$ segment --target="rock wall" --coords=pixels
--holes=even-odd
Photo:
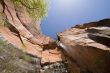
[[[54,40],[48,36],[43,35],[40,30],[40,20],[35,20],[30,17],[27,12],[26,12],[24,7],[18,7],[14,6],[11,0],[1,0],[0,3],[0,73],[110,73],[110,46],[109,41],[110,43],[110,19],[105,19],[100,21],[88,23],[80,25],[76,25],[76,26],[70,29],[58,34],[58,40]],[[43,44],[43,45],[40,44],[44,43]]]
[[[0,51],[1,49],[0,56],[0,73],[54,73],[68,73],[68,71],[66,65],[66,58],[64,53],[63,55],[63,50],[58,46],[57,45],[55,41],[54,43],[54,40],[48,36],[46,36],[41,33],[40,26],[40,20],[32,18],[26,10],[27,9],[23,6],[15,5],[13,1],[15,0],[1,0],[0,3],[0,39]],[[5,40],[8,44],[7,44],[3,41]],[[5,43],[5,47],[4,45]]]
[[[60,45],[68,54],[72,59],[75,64],[79,67],[81,73],[109,73],[110,71],[110,43],[109,45],[110,39],[110,19],[105,19],[100,21],[88,23],[82,25],[78,25],[74,27],[72,27],[72,28],[61,33],[60,32],[58,36],[60,43],[61,41]]]
[[[8,64],[3,64],[5,63],[4,60],[1,60],[0,62],[3,63],[0,67],[1,68],[1,72],[4,73],[15,73],[16,70],[16,73],[50,73],[48,72],[53,73],[51,72],[60,73],[68,73],[68,69],[67,66],[68,64],[66,60],[67,60],[64,53],[63,54],[63,50],[54,42],[51,44],[46,45],[42,46],[37,45],[33,44],[28,41],[23,37],[22,36],[22,41],[20,39],[16,34],[12,32],[6,27],[0,27],[0,36],[1,40],[0,47],[1,50],[5,50],[0,52],[0,56],[3,57],[4,55],[6,56],[5,61],[6,59],[7,63],[10,63],[10,65],[18,66],[16,67],[21,69],[14,70],[13,68],[13,71],[9,69],[9,70],[4,67],[4,69],[2,69],[2,66],[8,66]],[[7,41],[8,44],[4,46],[3,45],[5,44],[4,40]],[[22,55],[24,59],[27,59],[22,61]],[[17,65],[12,63],[16,63],[16,61],[18,62]],[[27,60],[29,60],[31,59],[33,60],[28,62]],[[7,57],[10,57],[10,59],[9,61]],[[14,56],[14,54],[16,55],[17,53],[17,56]],[[7,72],[2,72],[5,70]],[[9,62],[10,60],[11,62],[11,63]],[[12,47],[7,47],[10,46]],[[23,66],[24,68],[21,67]],[[23,41],[23,43],[21,42]],[[19,62],[20,60],[20,64]],[[25,68],[26,66],[26,70]],[[14,50],[16,51],[13,51]],[[9,53],[11,54],[8,54]],[[25,63],[27,64],[24,64]]]

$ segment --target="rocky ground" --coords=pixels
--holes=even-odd
[[[21,40],[17,35],[17,34],[13,32],[9,29],[6,27],[0,27],[0,73],[109,73],[110,71],[110,46],[109,41],[110,43],[110,19],[103,19],[105,20],[78,25],[67,30],[63,32],[58,34],[58,42],[55,41],[46,45],[41,46],[37,45],[31,43],[23,37],[21,35]],[[38,38],[41,40],[47,41],[42,38]]]

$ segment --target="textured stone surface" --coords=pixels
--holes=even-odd
[[[109,45],[110,39],[110,19],[105,19],[100,21],[88,23],[81,25],[77,25],[68,30],[64,32],[59,34],[58,37],[59,42],[58,43],[51,38],[42,34],[40,28],[40,20],[35,20],[29,16],[24,7],[20,7],[14,6],[11,0],[2,0],[1,2],[0,0],[0,73],[110,73],[110,43]],[[5,24],[9,25],[5,27],[1,25],[7,25]]]
[[[64,57],[63,52],[57,45],[57,44],[52,45],[51,43],[50,46],[48,45],[45,47],[37,45],[35,45],[29,42],[24,38],[22,36],[22,40],[20,40],[20,38],[16,36],[16,34],[10,31],[8,28],[4,27],[0,27],[0,35],[4,37],[7,41],[15,46],[19,49],[25,52],[27,52],[27,53],[40,58],[42,59],[42,63],[51,62],[55,62],[65,60]]]
[[[110,71],[110,51],[109,53],[110,49],[110,43],[109,45],[110,39],[110,32],[109,34],[110,28],[110,19],[104,19],[106,20],[96,21],[98,22],[87,23],[82,25],[78,25],[62,33],[59,33],[59,39],[61,43],[60,44],[63,48],[73,60],[78,66],[79,67],[81,72],[88,73],[109,73]]]
[[[17,35],[15,34],[9,30],[9,29],[5,27],[1,27],[0,30],[1,37],[2,35],[7,41],[8,39],[8,42],[12,43],[14,46],[19,47],[17,48],[27,52],[28,53],[34,55],[38,57],[41,57],[41,53],[42,49],[40,46],[36,45],[33,44],[27,41],[26,40],[26,39],[22,37],[22,41],[21,41],[19,37],[15,36]],[[23,41],[23,43],[21,42]],[[5,30],[5,31],[4,32],[4,30]]]
[[[21,53],[25,54],[25,53],[29,55],[31,58],[32,56],[32,60],[35,60],[31,62],[34,63],[32,62],[35,62],[34,65],[32,63],[32,66],[35,66],[33,65],[38,66],[36,67],[38,68],[34,67],[35,69],[36,70],[40,72],[36,72],[39,73],[47,73],[47,70],[51,71],[49,72],[52,73],[54,71],[55,71],[57,70],[54,70],[54,66],[55,65],[57,64],[59,62],[64,65],[63,69],[61,65],[61,68],[59,63],[58,68],[56,68],[58,71],[56,73],[59,71],[59,73],[63,73],[65,72],[67,73],[67,69],[68,70],[63,62],[63,61],[67,60],[65,58],[65,56],[63,52],[60,47],[57,46],[57,44],[50,44],[43,47],[44,46],[35,45],[29,42],[24,38],[22,36],[22,42],[20,39],[15,33],[11,32],[8,28],[4,27],[0,27],[0,35],[1,39],[3,37],[2,41],[5,40],[13,46],[12,48],[15,48],[16,52],[15,51],[15,55],[17,51],[18,53],[19,51],[20,59],[22,58],[22,54]],[[27,67],[27,64],[18,63],[25,67]],[[27,69],[26,72],[22,72],[21,70],[21,73],[28,73],[28,71]],[[5,43],[1,44],[3,43],[1,41],[0,46],[1,46]],[[28,57],[27,55],[25,59],[28,60],[27,58],[31,59]],[[49,68],[47,69],[44,69],[44,68],[45,66]],[[0,48],[1,50],[5,48],[3,46],[3,48]],[[13,51],[11,52],[11,51],[10,49],[10,53],[12,53],[13,53]],[[16,60],[13,60],[13,62],[16,62]],[[36,73],[35,71],[31,72],[34,73]],[[7,50],[9,48],[7,47],[6,47]],[[18,58],[19,58],[19,56],[15,57]],[[4,64],[4,61],[0,62],[2,63],[3,62]],[[3,50],[2,53],[4,53],[5,54]],[[4,55],[0,55],[1,57]],[[8,56],[7,54],[6,57]],[[12,62],[11,64],[13,65]],[[20,68],[22,69],[21,66]],[[18,73],[20,72],[19,70]],[[15,72],[10,72],[13,73]],[[6,60],[8,60],[7,58]],[[54,64],[53,66],[52,64]],[[3,64],[2,66],[4,66]],[[6,71],[8,71],[7,69]],[[51,69],[50,67],[51,66]],[[63,71],[60,71],[61,70]],[[29,72],[30,73],[30,70]]]
[[[37,45],[34,45],[28,42],[24,39],[23,39],[25,46],[23,46],[21,42],[18,37],[17,37],[8,32],[9,30],[7,31],[7,28],[5,28],[5,33],[7,32],[7,34],[4,34],[4,33],[1,29],[0,32],[1,35],[0,36],[1,39],[0,44],[0,58],[1,56],[0,64],[1,62],[0,68],[0,72],[5,73],[16,73],[14,72],[19,73],[50,73],[48,72],[53,73],[53,72],[56,73],[69,73],[68,68],[67,69],[66,64],[68,65],[70,63],[63,62],[66,60],[62,51],[57,49],[58,48],[54,49],[54,46],[52,49],[49,47],[46,48],[48,49],[43,51],[41,47]],[[6,62],[3,60],[2,60],[5,55],[6,58],[5,59],[7,62]],[[11,64],[11,67],[8,66],[8,62],[9,63],[10,66]],[[7,40],[6,42],[2,40],[6,40]],[[7,43],[11,43],[9,44],[7,46]],[[5,36],[5,38],[3,37],[2,36]],[[10,36],[8,35],[10,34]]]
[[[0,38],[0,73],[38,73],[39,66],[40,66],[40,62],[38,61],[37,60],[38,59],[36,56],[36,58],[29,55],[16,48],[11,44],[4,40],[4,42],[2,37],[0,37]],[[37,63],[36,62],[38,62],[39,62],[39,64]],[[34,59],[35,60],[37,61],[35,62]]]
[[[42,61],[40,62],[45,63],[52,63],[60,61],[65,61],[66,59],[64,54],[63,51],[58,48],[52,49],[51,48],[48,50],[46,50],[42,52]]]
[[[42,20],[38,19],[40,20],[36,20],[31,17],[30,16],[26,10],[25,7],[21,6],[22,7],[19,6],[17,7],[15,7],[17,15],[19,19],[24,26],[36,37],[39,35],[37,34],[41,34],[40,25],[40,21]]]
[[[0,45],[0,59],[1,57],[0,63],[2,64],[0,68],[1,68],[0,71],[3,73],[14,73],[16,70],[16,73],[58,73],[109,73],[110,71],[110,51],[110,43],[109,45],[110,39],[110,32],[109,34],[110,27],[108,26],[109,22],[108,18],[107,20],[102,20],[100,25],[99,23],[101,22],[95,22],[95,24],[89,23],[82,25],[78,25],[76,28],[76,26],[58,35],[59,42],[57,45],[56,42],[41,46],[30,43],[27,39],[21,36],[21,40],[20,38],[16,33],[11,31],[10,29],[6,27],[0,26],[0,36],[1,40]],[[45,41],[45,36],[43,37],[39,37],[43,35],[39,35],[38,38],[43,41]],[[6,39],[8,43],[10,43],[7,47],[5,42],[2,41]],[[5,57],[6,62],[3,60],[1,59],[4,59],[4,55],[6,58]],[[65,50],[67,54],[65,54],[65,52],[61,49],[63,49]],[[47,41],[48,40],[51,38],[47,37]],[[70,58],[67,56],[68,54],[70,57]],[[7,66],[10,65],[11,65],[11,67]],[[103,25],[102,27],[102,23],[104,23]],[[99,24],[96,26],[94,25]],[[72,60],[70,59],[71,57],[72,59]],[[13,51],[14,48],[14,53]],[[6,61],[8,60],[9,62]]]
[[[23,7],[17,6],[13,4],[12,0],[3,0],[1,1],[0,2],[0,40],[0,73],[69,73],[68,69],[66,66],[67,63],[65,63],[65,55],[61,49],[61,47],[59,47],[53,39],[48,36],[46,36],[41,33],[40,26],[40,20],[35,20],[34,18],[30,17],[26,10],[25,11],[25,7]],[[2,25],[4,26],[1,26]],[[5,40],[7,41],[4,41]]]
[[[40,45],[45,44],[49,44],[47,43],[51,40],[48,41],[47,38],[46,36],[45,38],[47,41],[47,42],[45,42],[39,39],[38,36],[39,35],[41,34],[40,27],[40,18],[39,20],[35,20],[35,19],[30,17],[25,8],[26,7],[19,7],[18,5],[18,7],[14,5],[12,1],[10,0],[2,0],[2,2],[0,2],[4,8],[3,7],[3,12],[1,12],[5,15],[5,20],[7,23],[8,24],[12,25],[13,27],[14,28],[18,31],[21,36],[25,38],[33,44],[39,44]],[[0,10],[2,11],[2,9]]]

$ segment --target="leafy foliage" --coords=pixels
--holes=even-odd
[[[40,18],[44,18],[42,17],[46,16],[47,12],[47,9],[46,0],[11,0],[13,1],[15,5],[20,6],[24,6],[30,15],[35,18],[39,19]]]
[[[7,45],[8,45],[7,41],[0,40],[0,45],[6,46]]]
[[[26,54],[24,54],[22,58],[24,61],[31,62],[32,61],[32,57]]]

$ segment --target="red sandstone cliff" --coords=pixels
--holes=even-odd
[[[110,39],[110,19],[105,19],[100,21],[88,23],[82,25],[78,25],[72,28],[61,33],[60,32],[58,36],[59,38],[60,43],[61,41],[60,45],[68,54],[73,60],[73,63],[75,63],[79,69],[80,72],[79,73],[108,73],[110,72],[110,43],[109,45]],[[75,73],[77,73],[76,71]],[[73,69],[74,71],[74,68]]]
[[[110,19],[105,19],[100,21],[88,23],[80,25],[78,25],[58,34],[58,40],[54,40],[48,36],[46,36],[41,33],[40,26],[40,20],[35,20],[29,16],[29,15],[23,7],[18,7],[14,6],[11,0],[4,0],[0,1],[0,73],[110,73],[110,43],[109,45],[110,39]]]

